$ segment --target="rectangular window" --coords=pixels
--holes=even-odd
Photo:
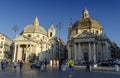
[[[78,34],[78,29],[76,29],[76,34]]]
[[[98,34],[98,31],[96,29],[96,34]]]
[[[0,44],[0,48],[3,48],[2,44],[1,46]]]
[[[1,39],[4,40],[4,38]]]

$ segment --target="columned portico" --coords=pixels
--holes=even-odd
[[[13,61],[17,61],[22,60],[26,62],[29,60],[29,56],[30,56],[32,52],[33,54],[35,50],[34,49],[35,46],[31,44],[17,44],[13,45],[15,46],[13,58]]]

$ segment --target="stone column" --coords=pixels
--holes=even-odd
[[[30,43],[30,47],[29,56],[32,52],[32,45]]]
[[[77,58],[77,51],[76,53],[77,47],[75,43],[74,44],[74,59],[76,62]]]
[[[26,49],[25,53],[26,53],[25,59],[26,63],[28,59],[28,44],[26,45]]]
[[[18,43],[18,49],[17,56],[18,54],[17,58],[17,62],[19,60],[21,60],[22,55],[21,57],[20,45]]]
[[[71,58],[70,59],[74,57],[74,46],[71,46]]]
[[[16,52],[17,48],[17,45],[15,43],[14,47],[15,47],[14,51],[13,62],[16,61],[16,57],[17,51]]]
[[[33,48],[32,52],[33,50],[33,54],[34,52],[37,56],[36,49],[36,45],[34,45]]]
[[[92,58],[91,57],[91,43],[89,41],[89,60],[90,62]]]
[[[81,43],[79,43],[78,46],[78,54],[79,58],[77,59],[82,60],[82,52],[81,47]]]
[[[93,55],[94,63],[96,63],[96,46],[94,42],[93,44]]]

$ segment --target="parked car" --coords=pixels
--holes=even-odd
[[[82,61],[81,60],[80,65],[86,65],[87,61]]]
[[[120,60],[115,60],[117,61],[114,61],[116,65],[120,65]]]
[[[38,61],[36,62],[35,62],[30,65],[31,69],[34,68],[40,68],[40,62]]]
[[[98,65],[101,66],[113,66],[115,63],[111,60],[103,60],[99,62]]]

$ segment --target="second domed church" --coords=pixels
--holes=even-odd
[[[84,9],[82,13],[82,18],[73,24],[70,24],[69,28],[68,29],[68,41],[67,45],[68,51],[68,55],[69,59],[73,57],[76,62],[87,61],[92,61],[90,62],[96,63],[101,60],[109,59],[111,58],[110,49],[109,50],[110,44],[110,40],[104,35],[103,34],[103,29],[100,23],[96,19],[92,18],[90,18],[89,13],[90,12],[86,9]]]

